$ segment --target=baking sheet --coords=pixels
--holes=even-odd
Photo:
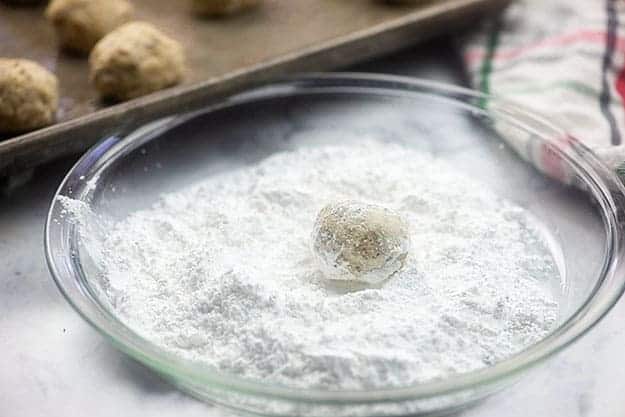
[[[262,6],[247,13],[225,19],[201,19],[190,14],[186,2],[166,0],[134,0],[138,18],[151,22],[183,43],[187,52],[189,68],[185,84],[123,103],[108,106],[100,102],[88,81],[87,59],[66,54],[58,50],[52,27],[44,21],[43,7],[10,7],[0,3],[0,56],[29,58],[38,61],[56,73],[60,80],[61,100],[57,125],[0,141],[0,175],[21,170],[61,156],[82,151],[104,136],[128,129],[153,118],[195,108],[249,85],[294,72],[326,70],[346,65],[405,47],[429,36],[474,23],[480,15],[505,7],[507,0],[436,0],[415,5],[393,6],[369,0],[265,0]]]

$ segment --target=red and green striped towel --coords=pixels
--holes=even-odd
[[[625,1],[613,0],[521,0],[514,3],[497,20],[486,22],[485,27],[467,40],[464,52],[464,59],[475,87],[486,93],[511,99],[551,119],[596,152],[614,170],[622,174],[625,169]],[[544,166],[554,162],[530,147],[516,146],[521,155],[545,171],[553,171],[557,166]]]

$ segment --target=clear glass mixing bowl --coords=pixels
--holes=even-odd
[[[584,334],[606,314],[622,293],[624,284],[622,216],[619,204],[625,192],[617,177],[588,149],[546,121],[513,104],[461,88],[407,78],[362,74],[318,74],[277,82],[236,95],[198,111],[155,121],[132,132],[120,132],[101,141],[83,156],[64,179],[51,206],[45,232],[46,255],[49,267],[62,293],[82,317],[120,349],[150,367],[196,397],[237,409],[266,415],[339,416],[375,415],[379,416],[436,413],[464,406],[497,390]],[[140,336],[118,319],[102,295],[97,265],[88,257],[75,226],[56,197],[65,195],[87,203],[95,214],[110,219],[122,219],[133,211],[151,206],[160,195],[223,171],[251,163],[282,150],[324,143],[355,141],[372,135],[387,141],[396,141],[430,152],[462,173],[486,184],[502,196],[531,211],[540,220],[559,251],[563,281],[553,290],[560,294],[561,310],[558,325],[548,336],[514,356],[485,369],[419,385],[398,388],[361,391],[308,390],[243,379],[174,356]],[[550,179],[519,157],[519,153],[529,157],[560,180]]]

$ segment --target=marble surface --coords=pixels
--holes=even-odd
[[[197,401],[181,393],[147,369],[120,353],[92,329],[69,307],[56,288],[45,265],[42,241],[44,219],[49,202],[57,185],[73,161],[67,160],[38,170],[27,187],[17,189],[0,196],[0,374],[0,416],[48,417],[86,415],[91,417],[126,416],[192,417],[197,416],[216,417],[232,415]],[[625,415],[625,404],[621,393],[625,378],[625,328],[621,322],[625,317],[625,301],[621,301],[602,322],[585,337],[531,373],[514,386],[459,414],[464,417],[519,416],[535,415],[557,417],[619,417]],[[438,41],[429,45],[362,65],[354,69],[417,76],[463,84],[464,77],[450,42]]]

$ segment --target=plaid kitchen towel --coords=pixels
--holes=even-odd
[[[474,86],[483,92],[510,99],[540,114],[545,115],[596,152],[625,181],[625,0],[520,0],[515,2],[496,20],[485,22],[484,27],[464,42],[464,59]],[[542,170],[558,177],[557,166],[547,166],[554,158],[545,158],[545,149],[537,149],[518,143],[521,139],[515,137],[513,145],[521,155]]]

